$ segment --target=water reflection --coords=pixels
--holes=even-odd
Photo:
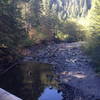
[[[43,96],[41,95],[45,94],[45,90],[46,92],[46,93],[50,92],[50,95],[48,96],[51,96],[51,93],[55,93],[56,91],[56,96],[59,97],[60,98],[59,95],[61,96],[59,93],[58,96],[57,95],[56,89],[52,90],[49,90],[49,88],[46,88],[50,86],[57,88],[58,87],[58,83],[54,80],[53,79],[54,75],[51,69],[52,68],[51,65],[47,64],[36,63],[30,62],[25,62],[20,65],[17,65],[16,68],[13,69],[4,76],[5,77],[0,78],[0,86],[8,91],[9,91],[14,94],[20,97],[24,100],[44,100],[38,97]],[[46,100],[51,100],[49,99],[43,99]],[[62,99],[57,99],[57,100],[61,100]],[[53,98],[52,100],[54,100]]]
[[[46,88],[43,93],[39,98],[39,100],[62,100],[63,99],[62,96],[62,92],[57,93],[59,92],[54,88],[50,89],[51,88]]]

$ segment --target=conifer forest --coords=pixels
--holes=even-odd
[[[0,0],[0,100],[100,100],[100,0]],[[2,90],[9,92],[9,96],[8,94],[6,98],[6,92]],[[3,93],[5,94],[4,97]]]

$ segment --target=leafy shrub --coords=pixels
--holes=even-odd
[[[56,38],[63,41],[67,40],[69,37],[69,35],[67,34],[61,33],[63,32],[58,31],[55,37]]]
[[[100,72],[100,9],[99,11],[100,7],[100,0],[93,0],[92,2],[92,4],[93,2],[92,7],[89,13],[88,18],[89,25],[88,30],[89,28],[90,35],[87,39],[87,45],[85,47],[87,51],[93,59],[94,65],[97,72]]]
[[[87,43],[85,46],[85,48],[86,52],[90,55],[93,60],[95,70],[97,71],[95,72],[100,72],[100,34],[96,35],[91,36],[91,38],[88,38]]]
[[[85,36],[84,32],[85,34],[85,30],[83,30],[84,28],[82,25],[78,24],[77,23],[77,22],[69,20],[65,23],[58,24],[60,25],[58,26],[61,33],[60,32],[60,36],[62,32],[63,37],[66,33],[65,40],[68,42],[73,42],[80,41],[84,40]],[[63,34],[64,34],[64,35],[63,36]]]

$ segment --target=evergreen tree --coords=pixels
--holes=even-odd
[[[92,33],[94,33],[99,34],[100,32],[100,9],[99,11],[100,7],[100,0],[93,0],[91,12],[90,10],[89,15],[89,24],[90,22],[89,26],[90,24],[90,29]]]
[[[31,9],[31,15],[30,20],[32,21],[32,26],[36,27],[41,24],[40,23],[39,21],[41,16],[42,6],[42,0],[32,0],[31,2],[30,9],[31,7],[30,11]],[[31,20],[31,19],[32,19],[33,20]]]
[[[86,15],[88,11],[88,5],[87,0],[84,0],[84,3],[82,15],[83,17],[86,16]]]
[[[85,17],[87,15],[88,11],[91,7],[91,0],[50,0],[50,9],[51,7],[54,11],[53,7],[54,8],[56,5],[56,9],[59,14],[60,12],[60,14],[63,19],[63,15],[64,17],[66,13],[67,17],[83,17],[84,16]]]
[[[0,13],[0,45],[4,44],[5,45],[12,48],[15,47],[16,47],[22,43],[22,41],[26,38],[26,34],[20,22],[18,21],[21,20],[20,9],[17,8],[17,1],[8,0],[4,0],[7,2],[0,2],[0,11],[2,8],[2,11]]]
[[[92,8],[89,14],[89,29],[91,33],[89,44],[89,45],[88,49],[90,54],[92,55],[93,59],[97,65],[95,65],[99,68],[98,69],[96,69],[100,71],[100,0],[93,0],[92,7]]]

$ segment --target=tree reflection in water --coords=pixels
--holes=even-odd
[[[38,99],[42,94],[45,88],[49,87],[50,86],[54,87],[58,87],[58,83],[55,81],[53,79],[54,76],[52,71],[51,70],[52,66],[48,64],[35,63],[31,62],[25,62],[20,65],[18,65],[13,69],[9,72],[4,75],[3,78],[0,78],[1,81],[0,86],[5,89],[16,95],[20,97],[24,100],[38,100]]]

